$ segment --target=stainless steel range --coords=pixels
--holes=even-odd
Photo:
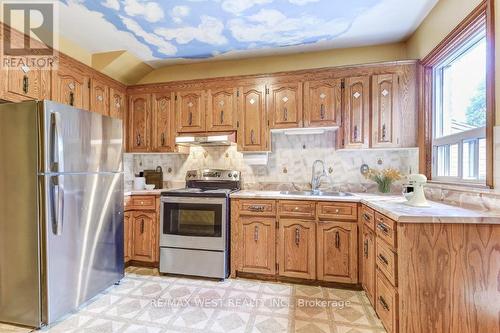
[[[230,214],[229,194],[240,189],[240,172],[231,170],[205,169],[188,171],[186,175],[186,188],[166,191],[162,193],[161,204],[160,249],[160,272],[167,273],[219,278],[223,279],[227,277],[229,272],[229,218]]]

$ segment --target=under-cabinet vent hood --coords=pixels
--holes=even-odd
[[[228,146],[236,142],[236,133],[224,134],[217,134],[203,133],[201,134],[186,136],[177,136],[175,140],[176,144],[180,146]]]

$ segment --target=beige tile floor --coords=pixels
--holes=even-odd
[[[364,293],[357,291],[240,279],[230,279],[223,282],[208,280],[163,276],[159,276],[157,270],[131,267],[119,286],[114,286],[96,297],[79,310],[41,333],[151,333],[184,332],[194,333],[239,332],[273,333],[282,332],[318,333],[357,333],[374,332],[381,333],[385,331]],[[0,324],[0,333],[14,333],[30,332],[30,330]]]

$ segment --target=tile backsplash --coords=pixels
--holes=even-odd
[[[302,188],[308,187],[311,179],[311,170],[313,162],[318,159],[324,161],[329,177],[321,183],[323,188],[332,188],[345,191],[375,191],[375,185],[363,177],[360,172],[361,165],[366,164],[374,168],[385,168],[390,167],[398,169],[404,174],[418,171],[418,149],[350,150],[335,150],[335,132],[329,131],[322,134],[296,135],[287,135],[283,133],[273,133],[272,145],[272,151],[269,155],[267,165],[249,165],[245,160],[242,153],[237,152],[236,146],[222,147],[192,147],[189,155],[167,154],[124,154],[126,188],[131,188],[134,174],[145,169],[154,169],[158,166],[162,167],[164,174],[164,180],[168,188],[184,186],[184,178],[187,170],[193,169],[206,168],[234,169],[242,172],[243,188],[248,189],[275,189],[289,186],[293,183]]]

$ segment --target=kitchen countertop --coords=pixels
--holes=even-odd
[[[500,215],[495,215],[488,213],[447,205],[440,203],[429,201],[430,207],[414,207],[405,204],[406,200],[404,197],[393,195],[382,195],[359,193],[352,193],[352,196],[322,196],[300,195],[290,195],[282,194],[278,191],[256,191],[244,190],[231,194],[231,198],[240,199],[265,199],[288,200],[330,201],[343,202],[360,202],[374,209],[399,223],[446,223],[469,224],[500,224]]]
[[[124,196],[139,195],[155,195],[159,196],[162,192],[166,191],[168,189],[156,189],[152,190],[129,190],[124,192]]]

